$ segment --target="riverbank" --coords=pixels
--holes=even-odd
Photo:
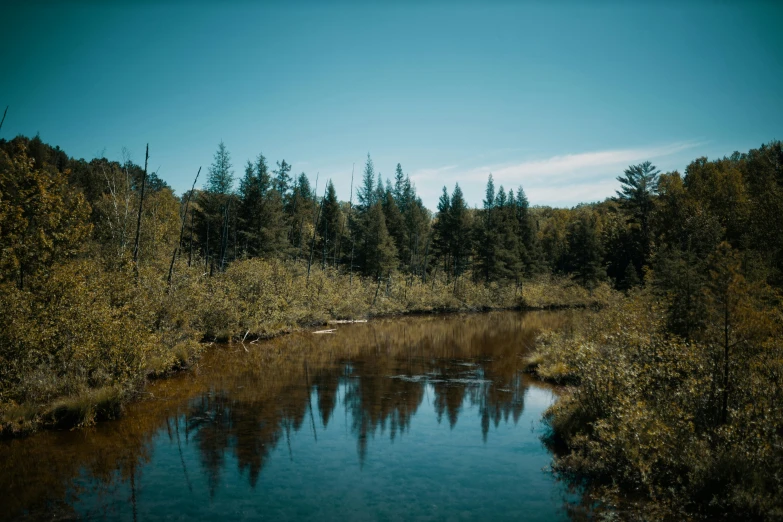
[[[327,502],[336,492],[323,484],[339,484],[340,494],[360,491],[365,499],[390,499],[383,504],[399,507],[364,506],[365,511],[384,509],[389,518],[460,518],[502,518],[533,511],[540,520],[567,520],[561,508],[563,486],[541,470],[552,458],[540,441],[542,412],[553,399],[552,389],[521,373],[520,346],[530,346],[538,332],[560,328],[583,317],[583,310],[527,313],[501,312],[408,316],[371,320],[367,323],[339,325],[333,335],[314,335],[308,330],[253,344],[216,344],[203,354],[196,369],[149,383],[143,399],[127,404],[121,418],[82,430],[45,430],[25,438],[0,441],[0,484],[2,512],[6,518],[132,518],[131,498],[135,498],[138,517],[171,515],[210,518],[247,516],[247,512],[268,513],[276,518],[303,518],[299,503],[288,517],[274,505],[305,494],[321,509],[317,516],[328,520],[339,505]],[[481,489],[505,491],[503,502],[488,502],[459,471],[470,468],[491,479],[479,481]],[[400,479],[418,474],[431,477],[428,483]],[[456,490],[463,492],[460,505],[453,501]],[[410,469],[389,472],[400,464]]]
[[[142,395],[147,381],[192,367],[210,342],[226,342],[268,338],[342,319],[371,318],[410,314],[503,309],[537,309],[605,306],[617,296],[606,284],[590,292],[565,278],[547,277],[509,285],[475,283],[468,274],[456,280],[395,276],[379,281],[327,269],[313,268],[308,276],[305,264],[254,259],[233,262],[225,272],[210,276],[198,268],[178,265],[170,288],[159,279],[160,269],[141,270],[137,279],[132,270],[103,271],[99,265],[84,260],[59,266],[46,283],[47,287],[23,291],[6,288],[2,298],[11,328],[0,334],[19,356],[4,372],[0,413],[0,436],[19,436],[42,428],[84,426],[120,415],[124,404]]]
[[[583,486],[598,512],[610,517],[646,520],[775,520],[783,518],[783,464],[782,357],[783,338],[779,310],[745,302],[725,315],[730,322],[720,333],[731,343],[726,352],[720,335],[712,336],[709,322],[700,336],[686,341],[669,333],[666,303],[641,290],[595,314],[589,314],[576,327],[539,335],[536,350],[525,359],[528,370],[544,380],[568,385],[558,401],[544,413],[550,430],[545,440],[556,452],[552,469],[564,480]]]

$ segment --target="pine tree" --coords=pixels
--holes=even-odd
[[[472,250],[471,225],[468,213],[468,209],[461,189],[457,183],[454,190],[451,195],[449,224],[452,228],[451,237],[452,235],[451,254],[453,260],[452,271],[455,277],[460,276],[467,268],[468,256]]]
[[[292,167],[283,158],[282,162],[278,161],[277,164],[277,168],[274,172],[275,175],[272,186],[278,192],[285,203],[290,186],[291,178],[290,174]]]
[[[213,162],[208,171],[208,176],[206,190],[215,194],[227,195],[232,191],[233,185],[233,174],[232,165],[230,159],[230,155],[223,142],[221,141],[215,154]]]
[[[240,183],[239,196],[240,246],[248,256],[255,256],[278,257],[286,253],[288,249],[286,234],[287,230],[285,223],[281,199],[279,193],[271,188],[271,179],[265,157],[261,153],[253,164],[249,160],[245,170],[245,176]]]
[[[654,206],[654,198],[658,190],[658,177],[660,172],[648,161],[640,164],[629,166],[617,179],[621,184],[621,190],[617,191],[617,199],[628,216],[630,221],[635,225],[638,237],[637,242],[635,260],[639,266],[647,265],[651,254],[652,237],[650,223]]]
[[[333,256],[342,223],[342,212],[333,183],[329,180],[327,187],[323,205],[322,214],[319,226],[319,239],[317,248],[322,254],[322,264],[326,265]]]
[[[366,234],[364,258],[364,275],[375,277],[382,277],[394,269],[397,263],[397,253],[393,238],[389,235],[384,214],[382,208],[381,202],[377,202],[370,207],[366,215]]]
[[[451,248],[453,232],[453,228],[451,224],[451,208],[450,197],[446,186],[444,186],[438,203],[436,219],[433,224],[434,244],[434,248],[443,262],[444,269],[448,274],[448,268],[450,264]]]
[[[489,174],[485,191],[485,198],[483,201],[482,219],[477,223],[477,229],[474,234],[476,238],[477,246],[478,263],[479,269],[485,282],[489,282],[494,279],[496,270],[497,259],[496,258],[496,250],[498,246],[498,234],[495,209],[496,205],[496,199],[495,188],[492,174]]]
[[[315,222],[317,212],[316,195],[310,185],[309,179],[305,173],[300,173],[293,185],[289,195],[284,204],[288,222],[288,233],[292,250],[297,252],[296,256],[307,254],[310,240]]]
[[[583,212],[569,225],[567,236],[568,251],[567,255],[569,271],[575,274],[577,282],[586,288],[592,289],[598,281],[605,277],[605,273],[602,263],[602,250],[596,227],[596,216],[591,212]]]
[[[229,247],[232,243],[230,240],[236,231],[235,227],[237,206],[236,197],[232,194],[233,184],[233,173],[230,154],[221,140],[213,162],[208,171],[208,178],[206,184],[206,190],[200,193],[197,199],[198,209],[196,213],[199,243],[211,273],[216,267],[221,271],[225,266],[226,261],[231,257]]]
[[[508,197],[501,185],[496,199],[495,220],[495,235],[496,239],[495,254],[494,280],[503,280],[519,282],[523,271],[523,265],[521,259],[521,253],[524,248],[521,244],[519,234],[519,224],[517,219],[515,202],[513,191],[509,191]]]
[[[366,211],[375,203],[375,178],[374,165],[369,153],[368,153],[362,179],[362,183],[357,192],[358,203],[357,210],[361,213]]]
[[[388,231],[397,246],[400,264],[405,265],[410,253],[408,242],[406,241],[407,237],[404,217],[400,211],[394,198],[394,193],[392,187],[387,187],[382,200],[382,206]]]

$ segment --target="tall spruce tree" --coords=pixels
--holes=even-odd
[[[319,226],[319,236],[317,247],[322,256],[322,265],[329,265],[329,260],[334,258],[334,250],[337,245],[342,223],[342,212],[333,183],[329,180],[327,184],[326,194],[324,199],[322,213]]]
[[[444,186],[438,204],[436,217],[433,224],[434,248],[443,263],[444,272],[448,273],[450,264],[451,254],[451,247],[453,232],[453,228],[451,224],[451,208],[450,197],[446,186]]]
[[[467,205],[464,198],[463,193],[457,182],[451,196],[449,224],[452,228],[452,243],[451,247],[452,265],[452,272],[455,277],[459,277],[468,268],[468,259],[472,250],[471,223]]]
[[[586,288],[591,289],[606,275],[602,263],[602,249],[596,226],[596,216],[591,210],[585,210],[579,214],[575,220],[569,225],[567,235],[567,243],[568,247],[567,256],[568,269],[575,277],[579,284]]]
[[[495,210],[496,202],[496,196],[494,182],[492,174],[490,173],[487,181],[483,203],[482,218],[477,224],[477,229],[475,235],[477,242],[477,248],[478,264],[481,275],[485,282],[489,282],[495,278],[496,266],[497,262],[496,255],[496,250],[498,246],[498,239],[497,218]]]
[[[285,159],[277,162],[277,168],[274,172],[275,176],[272,185],[275,190],[277,190],[285,202],[290,187],[291,179],[290,173],[292,168],[290,164],[287,163]]]
[[[227,195],[233,190],[233,171],[229,153],[223,141],[221,141],[215,154],[214,159],[208,170],[208,176],[206,186],[206,190],[215,194]]]
[[[248,162],[245,171],[245,176],[240,183],[239,194],[240,246],[248,256],[280,257],[288,252],[288,245],[286,236],[287,230],[282,205],[282,201],[278,192],[272,189],[270,173],[264,156],[260,153],[254,163]]]

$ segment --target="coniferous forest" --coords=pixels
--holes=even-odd
[[[584,307],[596,310],[576,329],[542,335],[528,361],[530,371],[568,388],[547,414],[551,445],[557,449],[554,470],[565,477],[590,478],[592,499],[611,507],[628,498],[626,509],[652,510],[663,518],[734,516],[759,519],[783,517],[783,319],[780,302],[783,277],[783,151],[779,140],[719,159],[696,158],[681,172],[661,172],[648,161],[611,174],[621,186],[615,197],[566,209],[539,206],[527,199],[524,187],[496,186],[490,174],[480,208],[470,206],[459,185],[444,188],[436,209],[427,209],[400,163],[391,180],[380,177],[369,153],[348,194],[337,194],[330,180],[293,172],[291,164],[257,155],[242,165],[221,141],[210,165],[194,174],[193,189],[179,196],[153,171],[146,159],[76,159],[40,138],[0,140],[0,424],[3,435],[26,433],[43,425],[83,425],[119,415],[125,402],[139,396],[148,380],[191,365],[210,342],[265,337],[336,319],[418,312],[504,308]]]

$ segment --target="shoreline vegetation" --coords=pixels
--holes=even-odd
[[[331,182],[312,187],[304,172],[295,177],[284,159],[272,170],[262,154],[248,163],[236,191],[231,157],[221,142],[201,190],[195,188],[202,172],[199,168],[192,189],[178,198],[157,172],[149,172],[150,150],[146,148],[143,166],[134,164],[125,152],[122,162],[99,159],[80,161],[39,139],[20,137],[0,142],[0,323],[0,437],[24,435],[42,427],[83,426],[120,415],[124,403],[142,394],[147,381],[193,365],[208,342],[265,338],[334,320],[420,313],[501,309],[599,306],[616,294],[608,281],[575,282],[566,272],[552,273],[534,230],[542,220],[535,221],[523,190],[497,190],[489,179],[485,212],[468,208],[458,184],[450,195],[445,189],[436,216],[424,207],[412,183],[398,164],[393,182],[376,174],[370,155],[348,201],[339,201]]]
[[[523,189],[496,188],[490,174],[481,208],[470,208],[458,184],[442,193],[435,213],[426,209],[399,163],[393,179],[382,180],[369,155],[347,201],[340,201],[331,182],[294,174],[284,159],[271,168],[262,154],[247,162],[237,189],[229,151],[220,143],[202,190],[194,187],[179,198],[149,165],[149,147],[141,167],[124,154],[123,161],[73,159],[57,147],[20,136],[0,145],[0,436],[24,435],[42,426],[81,426],[119,415],[125,402],[141,394],[147,381],[193,364],[210,341],[268,337],[330,321],[412,313],[570,307],[601,308],[582,323],[542,334],[525,363],[539,378],[565,385],[566,391],[547,413],[556,474],[584,488],[586,498],[604,518],[783,520],[783,238],[783,146],[777,141],[720,159],[696,158],[684,171],[661,173],[648,162],[630,166],[619,176],[618,196],[568,209],[530,206]]]
[[[723,290],[722,296],[729,297],[729,309],[713,311],[701,334],[685,339],[670,332],[670,302],[645,289],[636,291],[566,329],[540,333],[531,352],[524,360],[528,372],[547,382],[564,386],[558,401],[545,412],[544,419],[550,430],[543,440],[555,453],[551,470],[558,476],[583,491],[598,519],[683,520],[778,520],[783,518],[783,378],[783,319],[780,312],[779,295],[772,295],[769,288],[750,294],[736,287]],[[704,292],[703,299],[717,298],[712,287]],[[725,275],[710,271],[713,279]]]
[[[393,280],[378,293],[377,282],[361,277],[350,277],[332,270],[311,269],[309,287],[304,284],[307,266],[279,261],[243,260],[233,263],[225,272],[207,279],[201,270],[190,270],[183,266],[170,291],[157,284],[159,272],[140,273],[137,287],[132,269],[123,274],[127,281],[119,286],[133,288],[130,302],[155,304],[157,308],[140,310],[149,322],[144,333],[144,325],[131,325],[105,309],[95,308],[102,303],[93,295],[88,309],[74,310],[78,295],[93,290],[110,300],[114,298],[103,281],[88,281],[86,285],[99,284],[94,290],[83,287],[78,275],[95,268],[80,263],[66,264],[55,277],[71,280],[44,294],[66,304],[67,308],[45,308],[46,318],[27,314],[25,322],[17,321],[12,326],[26,331],[46,322],[60,331],[50,339],[54,344],[68,335],[77,351],[63,356],[73,357],[74,373],[57,380],[43,370],[21,384],[28,396],[40,399],[24,404],[4,403],[1,428],[3,437],[23,435],[44,427],[79,427],[119,416],[126,402],[142,396],[146,382],[191,367],[212,343],[239,343],[252,350],[251,342],[336,322],[419,314],[447,314],[457,312],[481,312],[504,309],[533,310],[603,307],[617,294],[605,284],[590,292],[565,278],[543,277],[525,282],[518,289],[464,282],[455,291],[452,283],[442,279],[427,283]],[[76,384],[84,368],[99,368],[106,364],[116,375],[99,388],[86,382]],[[95,337],[104,320],[111,320],[116,337]],[[121,275],[113,271],[114,285]]]

